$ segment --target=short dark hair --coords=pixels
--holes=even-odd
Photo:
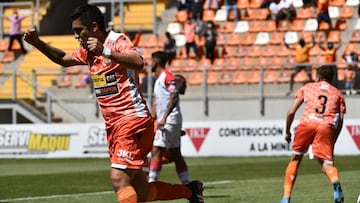
[[[167,55],[162,51],[155,51],[157,52],[152,53],[152,59],[156,59],[158,63],[159,66],[164,67],[165,67],[167,60]]]
[[[179,74],[175,74],[176,80],[184,80],[186,83],[186,79],[183,75]]]
[[[334,74],[334,70],[331,66],[327,65],[323,65],[317,68],[317,74],[320,80],[326,80],[327,82],[331,82],[333,78]]]
[[[96,22],[99,26],[102,31],[106,31],[106,29],[104,21],[104,16],[103,14],[97,6],[88,4],[87,4],[79,6],[75,9],[71,16],[71,19],[74,20],[80,17],[81,22],[89,29],[91,28],[91,24],[94,22]]]

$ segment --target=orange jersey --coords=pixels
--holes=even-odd
[[[298,90],[295,97],[298,99],[303,100],[306,105],[304,112],[301,118],[301,122],[312,122],[321,123],[332,126],[333,128],[337,128],[339,112],[345,114],[346,109],[344,97],[342,93],[338,89],[326,82],[322,81],[323,82],[309,83],[302,87]]]
[[[137,85],[134,81],[134,77],[130,76],[129,71],[136,72],[133,70],[129,70],[121,64],[113,62],[111,59],[108,59],[103,56],[96,56],[89,52],[83,48],[80,48],[79,50],[72,52],[72,59],[88,65],[92,78],[94,86],[94,91],[106,124],[106,129],[120,122],[126,123],[135,119],[135,118],[150,117],[150,114],[146,104],[138,89]],[[138,54],[135,49],[130,39],[124,33],[117,33],[110,31],[103,45],[108,48],[121,53],[125,53]]]
[[[298,44],[296,44],[294,48],[295,48],[296,56],[295,61],[298,63],[308,63],[310,58],[309,55],[309,51],[310,53],[311,46],[307,44],[303,47],[302,47]]]

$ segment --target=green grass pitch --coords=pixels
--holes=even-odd
[[[109,179],[109,159],[92,158],[94,159],[0,159],[0,202],[53,203],[93,203],[116,202],[115,195],[112,191]],[[205,184],[204,198],[206,203],[278,203],[282,196],[284,171],[290,157],[283,156],[267,157],[216,157],[186,158],[191,178],[202,180]],[[321,173],[320,167],[316,162],[305,157],[299,171],[292,197],[292,203],[326,203],[333,202],[332,186],[325,175]],[[345,202],[355,203],[360,193],[360,156],[337,156],[335,161],[338,168],[345,197]],[[164,181],[179,182],[173,164],[168,164],[163,166],[160,179]],[[180,203],[187,202],[187,200],[176,200],[172,201],[162,201],[169,203]]]

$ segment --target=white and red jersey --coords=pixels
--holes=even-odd
[[[121,64],[113,62],[111,59],[108,59],[103,56],[96,56],[89,52],[83,48],[81,48],[72,53],[72,58],[75,60],[88,65],[92,78],[94,86],[94,91],[106,124],[106,129],[120,122],[130,122],[135,119],[131,119],[131,118],[151,116],[145,101],[141,95],[135,82],[132,76],[128,75],[128,69]],[[138,54],[129,38],[124,33],[117,33],[110,31],[103,45],[111,50],[122,53],[129,53]]]
[[[160,121],[164,115],[167,109],[168,104],[172,93],[178,93],[178,89],[176,85],[176,79],[175,77],[169,70],[165,69],[159,76],[155,82],[154,89],[155,100],[156,110],[157,120]],[[182,118],[180,110],[179,101],[177,101],[176,105],[168,116],[166,120],[166,123],[173,124],[181,124],[182,122]]]

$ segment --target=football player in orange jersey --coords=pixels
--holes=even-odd
[[[52,61],[64,67],[79,65],[88,65],[93,82],[95,95],[104,119],[107,136],[107,140],[111,164],[110,179],[119,203],[133,203],[160,200],[169,200],[187,198],[191,203],[204,202],[202,195],[203,187],[201,181],[193,181],[186,185],[161,182],[147,183],[147,173],[143,170],[146,165],[147,159],[146,155],[151,151],[153,139],[153,121],[149,110],[134,80],[134,71],[142,71],[144,64],[144,60],[136,50],[128,36],[123,33],[116,33],[112,30],[106,31],[103,15],[99,8],[93,5],[87,4],[77,7],[72,15],[72,27],[75,37],[79,42],[81,47],[71,53],[67,53],[42,41],[35,29],[31,29],[24,33],[24,40],[38,49]]]
[[[317,68],[317,82],[309,83],[300,88],[297,92],[293,103],[288,111],[286,119],[286,133],[285,140],[290,144],[292,137],[290,129],[297,111],[302,104],[305,103],[305,110],[296,129],[293,145],[293,153],[288,164],[285,174],[284,189],[283,199],[279,203],[289,203],[291,194],[297,175],[297,171],[304,155],[307,151],[310,145],[312,145],[312,150],[315,159],[319,162],[323,171],[333,185],[335,203],[343,203],[344,198],[339,179],[338,171],[333,162],[334,146],[342,128],[344,116],[346,109],[344,97],[342,93],[335,87],[330,84],[333,77],[333,69],[325,65]]]

